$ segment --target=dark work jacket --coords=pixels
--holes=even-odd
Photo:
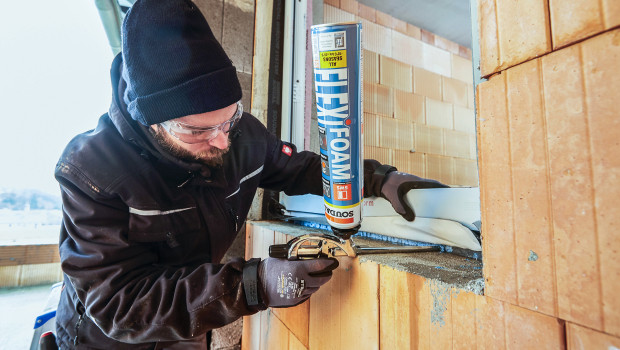
[[[258,312],[261,307],[248,307],[243,289],[242,272],[245,261],[239,258],[226,264],[219,263],[244,222],[258,187],[282,191],[289,195],[322,194],[320,158],[312,152],[297,152],[293,146],[277,139],[252,115],[245,113],[236,128],[230,132],[231,146],[222,167],[215,168],[179,161],[162,151],[145,130],[128,116],[121,96],[126,86],[121,78],[122,58],[118,54],[112,66],[113,101],[109,112],[101,117],[95,129],[75,137],[65,149],[56,167],[55,175],[61,186],[63,205],[63,219],[59,247],[65,283],[57,313],[57,341],[62,348],[131,349],[151,349],[204,335],[208,330],[228,324],[240,317]],[[368,185],[377,162],[365,162]]]

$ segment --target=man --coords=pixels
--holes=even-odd
[[[331,271],[339,265],[335,259],[292,261],[271,258],[249,260],[235,259],[225,264],[219,263],[247,216],[255,191],[259,187],[282,191],[290,195],[310,193],[322,195],[320,158],[311,152],[297,152],[294,147],[277,139],[253,116],[242,111],[240,86],[234,68],[197,7],[188,0],[138,0],[127,14],[122,27],[122,54],[116,57],[111,68],[113,99],[109,112],[101,117],[96,128],[73,139],[62,154],[55,175],[61,186],[64,214],[60,240],[60,252],[65,281],[57,313],[57,342],[61,348],[134,349],[205,349],[205,332],[269,307],[290,307],[302,302],[331,278]],[[384,195],[405,218],[413,220],[413,211],[401,199],[409,188],[444,186],[436,182],[397,172],[390,167],[368,159],[365,163],[366,195]],[[305,282],[291,299],[282,298],[278,292],[278,277],[283,275]],[[293,149],[292,153],[283,151],[285,145]]]

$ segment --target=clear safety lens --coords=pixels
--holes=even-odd
[[[232,118],[218,125],[207,127],[200,127],[187,124],[173,120],[166,121],[159,124],[170,134],[179,140],[185,143],[191,144],[211,141],[221,132],[226,134],[235,126],[240,119],[243,113],[243,106],[240,101],[237,104],[237,109]]]

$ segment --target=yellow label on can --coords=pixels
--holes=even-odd
[[[320,52],[320,68],[324,69],[329,68],[342,68],[347,67],[347,63],[346,50],[339,50],[335,51],[328,51]]]

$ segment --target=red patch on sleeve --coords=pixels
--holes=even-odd
[[[282,152],[289,156],[293,155],[292,154],[292,148],[285,144],[284,144],[282,148]]]

